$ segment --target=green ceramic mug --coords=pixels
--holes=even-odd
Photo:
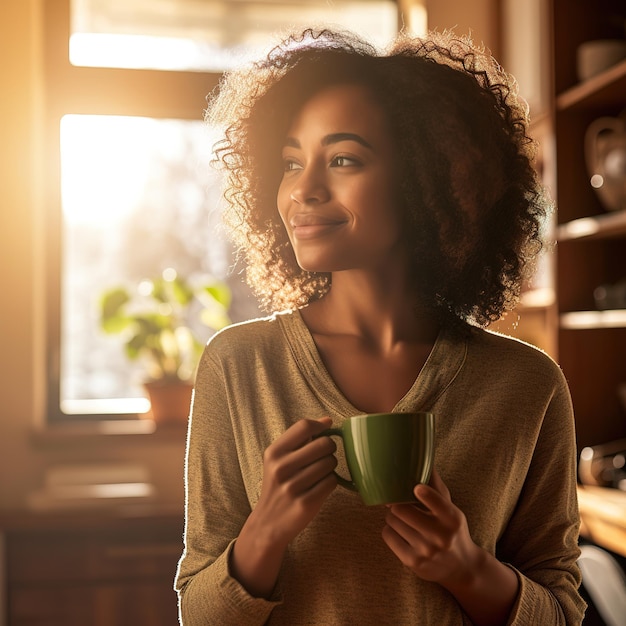
[[[434,414],[426,412],[412,413],[389,413],[365,414],[347,418],[339,428],[331,428],[322,432],[320,436],[338,436],[342,438],[351,481],[337,474],[339,485],[358,492],[366,505],[373,505],[416,501],[413,490],[418,483],[428,483],[432,472],[434,452]]]

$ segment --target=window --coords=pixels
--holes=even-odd
[[[230,315],[234,322],[258,315],[258,308],[237,274],[232,273],[232,255],[226,240],[219,235],[221,183],[209,165],[212,133],[202,120],[207,94],[218,84],[219,71],[269,43],[269,33],[293,24],[341,23],[382,43],[395,34],[398,8],[392,0],[349,0],[333,3],[332,15],[326,0],[160,0],[51,0],[46,3],[46,107],[50,149],[47,167],[49,177],[48,274],[49,296],[49,419],[133,418],[150,408],[140,384],[139,371],[126,360],[120,341],[99,331],[98,300],[106,288],[152,278],[171,267],[187,277],[212,275],[228,281],[234,294]]]
[[[73,64],[100,67],[144,68],[164,70],[222,71],[265,48],[272,39],[273,34],[287,28],[303,29],[316,24],[335,25],[365,34],[375,43],[383,45],[397,31],[398,11],[394,0],[340,0],[336,2],[325,0],[183,0],[73,0],[70,59]]]
[[[99,333],[99,302],[104,290],[126,285],[131,289],[171,268],[191,280],[202,274],[224,277],[228,274],[229,251],[223,238],[219,238],[219,182],[216,172],[207,166],[212,138],[202,121],[157,119],[131,116],[67,115],[61,119],[61,165],[63,232],[62,246],[61,409],[66,414],[145,411],[150,407],[142,396],[142,366],[138,363],[134,366],[125,358],[120,337]],[[258,312],[252,303],[242,310],[240,301],[236,317],[248,317]],[[199,325],[202,341],[208,340],[211,331],[207,326]]]

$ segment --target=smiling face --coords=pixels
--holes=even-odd
[[[353,269],[376,269],[397,259],[400,249],[400,233],[395,196],[395,170],[394,150],[384,113],[366,88],[358,85],[338,85],[324,88],[306,102],[294,119],[286,137],[283,150],[284,173],[277,195],[278,210],[287,231],[299,265],[305,270],[317,272],[334,272]]]

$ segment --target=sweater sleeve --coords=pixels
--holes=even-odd
[[[252,597],[229,573],[229,556],[236,538],[251,510],[241,471],[232,424],[232,416],[222,368],[219,360],[213,357],[210,344],[205,350],[198,369],[189,426],[185,470],[185,493],[186,501],[185,548],[178,567],[175,583],[179,598],[179,615],[182,626],[204,626],[209,623],[224,626],[254,626],[264,624],[280,599],[278,591],[270,600]]]
[[[509,622],[509,626],[525,626],[529,624],[550,624],[556,626],[572,626],[582,623],[585,605],[578,593],[581,577],[577,564],[579,521],[576,488],[576,449],[573,413],[569,391],[562,374],[546,411],[533,456],[517,506],[505,531],[498,544],[498,557],[516,571],[520,585],[520,591]]]

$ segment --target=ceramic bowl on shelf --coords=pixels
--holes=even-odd
[[[618,117],[602,117],[595,120],[588,127],[585,136],[585,158],[591,184],[604,208],[611,211],[626,210],[626,110]]]
[[[626,58],[626,40],[620,39],[601,39],[583,42],[577,49],[577,73],[579,80],[584,81],[598,74]]]

